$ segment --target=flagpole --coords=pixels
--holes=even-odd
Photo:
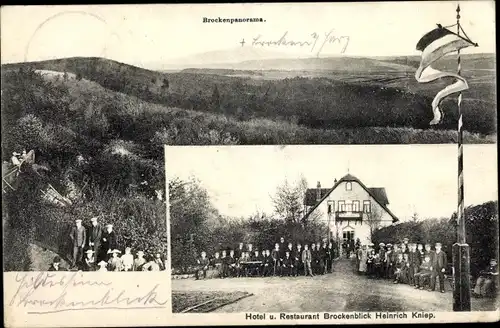
[[[453,246],[454,288],[453,295],[454,299],[453,306],[453,311],[471,311],[470,298],[470,280],[469,276],[470,270],[470,252],[469,247],[466,242],[465,217],[464,212],[464,187],[463,164],[463,121],[461,109],[462,93],[460,92],[457,99],[458,121],[457,133],[458,155],[458,197],[457,220],[457,242]],[[457,50],[457,74],[461,76],[461,62],[460,49]],[[460,6],[457,4],[457,34],[460,35]]]

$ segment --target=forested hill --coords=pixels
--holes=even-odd
[[[433,95],[451,82],[445,80],[427,84],[418,84],[413,77],[415,61],[418,66],[418,58],[408,57],[389,57],[377,59],[357,58],[310,59],[286,60],[282,62],[299,62],[310,68],[309,62],[314,62],[318,70],[289,72],[257,70],[195,69],[172,73],[164,73],[145,69],[100,58],[69,58],[38,62],[3,65],[4,69],[27,67],[38,69],[75,73],[77,77],[96,82],[108,89],[135,96],[147,101],[184,109],[221,114],[243,121],[255,118],[265,118],[297,124],[309,128],[332,129],[364,127],[402,127],[427,129],[432,118],[431,103]],[[496,133],[496,98],[494,81],[488,68],[472,69],[476,61],[479,67],[489,67],[491,62],[488,56],[470,56],[469,63],[464,59],[464,75],[468,75],[471,88],[464,93],[463,108],[465,127],[467,131],[488,135]],[[457,120],[455,99],[449,98],[442,105],[445,115],[443,124],[432,129],[455,130]],[[452,59],[444,58],[442,65],[452,65]]]

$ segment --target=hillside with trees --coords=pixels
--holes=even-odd
[[[431,104],[433,96],[441,87],[445,87],[449,82],[443,81],[431,84],[417,84],[410,66],[396,63],[399,59],[382,61],[360,58],[343,59],[350,64],[347,68],[334,70],[328,69],[328,65],[310,78],[306,71],[278,79],[266,78],[268,71],[187,70],[176,73],[163,73],[144,69],[101,58],[67,58],[40,62],[4,65],[5,70],[23,67],[73,73],[82,78],[95,82],[107,89],[134,96],[152,103],[206,113],[222,114],[227,117],[239,121],[264,118],[279,122],[296,124],[300,127],[329,130],[369,127],[431,129],[428,124],[432,118]],[[496,135],[496,100],[494,82],[488,80],[491,74],[484,70],[469,70],[466,74],[472,89],[466,91],[462,107],[466,131],[483,135]],[[456,130],[457,119],[456,100],[451,98],[443,101],[442,108],[445,114],[443,123],[431,130]],[[359,69],[350,72],[349,67],[359,67],[366,67],[366,72]],[[388,68],[389,64],[398,68]],[[301,77],[296,74],[302,74],[307,77]],[[218,94],[215,101],[214,93]]]

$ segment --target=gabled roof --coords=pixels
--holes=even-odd
[[[320,201],[316,203],[313,207],[309,209],[304,218],[307,218],[331,193],[334,190],[343,182],[355,182],[359,184],[393,219],[393,223],[400,221],[387,207],[388,202],[387,195],[384,188],[368,188],[357,178],[351,174],[347,174],[335,183],[333,187],[328,190],[322,197]]]
[[[306,189],[304,204],[307,206],[311,206],[315,205],[317,200],[316,197],[317,188]],[[320,188],[320,198],[324,198],[323,197],[326,193],[330,191],[330,188]]]
[[[385,205],[388,205],[389,203],[385,189],[386,188],[382,188],[378,187],[376,188],[368,188],[371,192],[373,194],[374,198],[376,198],[382,203]]]

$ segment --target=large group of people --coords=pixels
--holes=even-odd
[[[411,285],[418,289],[426,289],[430,291],[435,291],[437,281],[439,281],[440,292],[445,293],[445,285],[444,283],[448,265],[446,253],[442,249],[442,243],[435,243],[433,250],[431,244],[424,244],[409,243],[408,238],[404,238],[403,242],[399,244],[381,243],[376,248],[373,243],[358,246],[356,252],[357,270],[360,274],[364,274],[371,278],[379,278],[392,279],[394,284],[402,283]]]
[[[281,237],[279,242],[275,243],[274,248],[270,248],[258,249],[250,243],[247,244],[241,243],[235,248],[228,248],[221,251],[217,251],[209,258],[205,251],[201,252],[201,257],[197,260],[196,279],[206,278],[208,269],[216,270],[217,274],[220,278],[239,277],[287,276],[297,276],[301,275],[310,276],[326,274],[333,271],[333,260],[337,255],[333,243],[326,241],[302,245],[300,242],[285,242],[285,238]]]
[[[134,257],[131,247],[126,247],[122,256],[122,251],[118,249],[117,237],[112,224],[107,224],[104,230],[98,220],[97,216],[90,219],[91,223],[90,227],[86,228],[82,225],[82,220],[77,219],[71,231],[69,236],[72,245],[71,264],[70,270],[93,271],[161,271],[166,269],[166,264],[160,252],[150,254],[146,254],[141,250],[137,250]],[[61,264],[61,258],[56,256],[49,268],[49,271],[63,271],[67,270]]]

